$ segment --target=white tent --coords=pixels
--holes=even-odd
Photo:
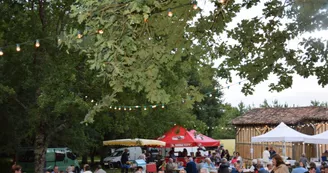
[[[287,126],[285,123],[281,122],[277,127],[266,133],[258,136],[252,137],[251,140],[252,143],[259,142],[283,142],[284,144],[284,148],[283,152],[285,156],[286,154],[286,142],[303,142],[311,138],[311,136],[301,133]],[[253,157],[253,147],[251,147],[252,159]]]
[[[311,136],[301,133],[287,126],[285,123],[281,122],[277,127],[266,133],[262,135],[256,136],[251,138],[251,141],[252,143],[257,142],[303,142],[309,138],[311,137]]]
[[[328,144],[328,131],[325,131],[325,132],[315,135],[311,136],[304,141],[305,143],[320,144]]]

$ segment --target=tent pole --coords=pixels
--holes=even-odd
[[[316,144],[316,149],[317,157],[318,161],[320,159],[319,156],[319,144]]]
[[[287,157],[286,154],[286,142],[284,140],[284,151],[283,152],[285,157]]]

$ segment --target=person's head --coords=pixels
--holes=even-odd
[[[273,147],[271,145],[270,148],[271,152],[273,149]]]
[[[328,167],[327,164],[324,168],[324,173],[328,173]]]
[[[300,167],[305,167],[304,163],[302,162],[298,163],[300,164]]]
[[[259,159],[257,159],[257,164],[262,164],[263,167],[262,161]]]
[[[126,152],[130,151],[128,149],[124,149],[125,153]]]
[[[143,172],[141,171],[143,171],[143,167],[139,166],[137,167],[137,171]]]
[[[237,152],[235,153],[236,157],[240,156],[239,152]]]
[[[310,167],[309,172],[310,173],[316,173],[316,167]]]
[[[58,173],[59,171],[59,167],[58,166],[54,166],[53,172]]]
[[[311,162],[309,163],[310,167],[316,167],[316,164],[313,162]]]
[[[172,147],[171,150],[174,151],[174,147]]]
[[[168,161],[170,162],[168,163],[173,163],[173,159],[171,158],[170,157]]]
[[[253,159],[252,161],[252,165],[258,164],[257,163],[257,159]]]
[[[99,165],[97,165],[96,170],[98,170],[102,169],[102,167],[99,163]]]
[[[223,162],[221,163],[226,163],[228,161],[226,160],[228,159],[224,158],[220,160]]]
[[[52,171],[48,170],[44,173],[52,173],[50,172]]]
[[[184,157],[185,162],[189,163],[187,162],[189,161],[188,157]]]
[[[173,160],[174,163],[178,161],[177,160],[175,157]]]
[[[68,173],[73,172],[73,170],[72,166],[68,166],[66,169],[66,172]]]
[[[301,157],[306,157],[306,155],[307,154],[303,153],[302,152]]]
[[[297,162],[297,160],[294,164],[295,167],[300,167],[300,162]]]
[[[264,167],[262,163],[258,164],[257,163],[257,168],[260,169]]]
[[[228,149],[227,148],[225,151],[228,155],[229,153]]]
[[[269,150],[269,148],[267,147],[265,147],[265,150]]]
[[[15,165],[11,168],[13,168],[13,172],[16,173],[21,173],[22,168],[21,167],[20,165]]]
[[[277,154],[273,156],[272,160],[273,166],[277,167],[281,165],[281,164],[285,164],[282,158],[279,154]]]
[[[241,168],[240,166],[241,165],[237,163],[236,162],[235,167],[237,170]]]
[[[60,171],[60,173],[64,173],[64,171]]]
[[[90,166],[87,164],[85,164],[83,168],[84,168],[84,171],[86,171],[90,170]]]
[[[211,160],[209,158],[205,158],[205,162],[209,164],[211,163]]]
[[[268,170],[271,170],[273,166],[271,165],[273,164],[269,163],[267,165]]]

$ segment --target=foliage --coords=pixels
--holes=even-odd
[[[277,101],[279,100],[276,100],[272,101],[272,104],[269,104],[267,100],[265,99],[262,104],[259,105],[259,107],[264,108],[287,108],[289,107],[287,103],[283,104],[281,104]]]

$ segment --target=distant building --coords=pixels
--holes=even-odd
[[[251,147],[251,137],[263,134],[275,127],[281,122],[283,122],[294,129],[308,135],[318,134],[328,130],[328,108],[322,107],[293,107],[289,108],[259,108],[253,109],[241,116],[236,118],[231,123],[236,126],[236,149],[244,159],[248,160],[251,159],[250,149]],[[267,146],[273,146],[277,153],[282,153],[283,143],[281,142],[277,142],[273,143],[253,143],[254,154],[254,158],[262,158],[262,153]],[[287,143],[287,147],[286,152],[287,156],[293,158],[294,160],[298,160],[303,152],[303,143]],[[316,157],[317,150],[316,145],[309,144],[305,144],[305,152],[308,158]],[[328,145],[319,145],[318,151],[320,155],[325,151],[328,150]]]

